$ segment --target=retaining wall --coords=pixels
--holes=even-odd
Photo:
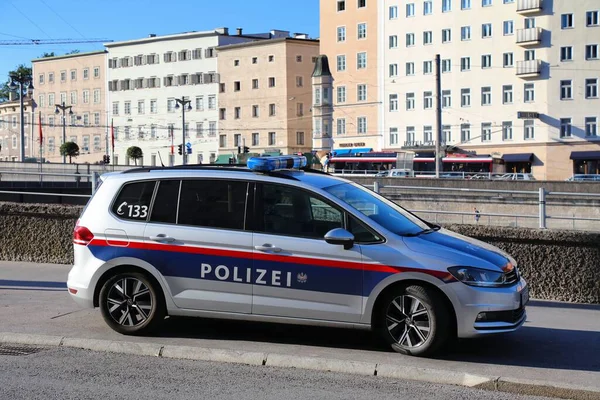
[[[459,233],[477,238],[492,244],[512,254],[518,262],[523,275],[530,284],[532,297],[541,299],[600,304],[600,234],[596,233],[552,230],[522,229],[471,225],[447,225],[446,227]],[[21,261],[69,264],[73,262],[72,233],[76,221],[82,210],[81,206],[0,203],[0,259],[7,261]]]

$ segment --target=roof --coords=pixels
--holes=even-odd
[[[313,72],[312,77],[332,76],[330,70],[327,56],[325,55],[319,55],[317,58]]]
[[[302,39],[290,37],[284,37],[286,38],[281,38],[265,39],[235,44],[226,45],[217,47],[217,51],[223,51],[236,49],[254,46],[267,45],[271,45],[277,43],[289,42],[306,44],[315,45],[319,45],[319,41],[314,39]]]
[[[173,40],[190,39],[215,36],[226,36],[248,38],[259,40],[268,38],[267,34],[256,34],[230,35],[228,29],[224,28],[218,28],[207,31],[196,31],[172,34],[161,36],[155,35],[151,35],[145,38],[135,39],[117,42],[110,42],[103,45],[107,48],[126,46]]]
[[[101,50],[99,51],[88,52],[69,54],[62,55],[51,57],[47,57],[39,58],[32,60],[32,63],[38,62],[51,61],[55,60],[71,58],[80,57],[91,56],[103,54],[105,54],[108,52],[105,50]]]

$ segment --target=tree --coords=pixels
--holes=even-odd
[[[9,71],[7,81],[0,86],[0,102],[8,101],[10,91],[8,87],[10,83],[10,75],[32,76],[32,69],[22,64],[12,71]],[[16,95],[16,100],[18,100],[20,95],[19,93],[15,93]]]
[[[72,161],[72,157],[78,157],[79,155],[79,146],[74,142],[65,142],[67,143],[62,144],[60,148],[60,154],[63,156],[68,156],[69,158],[69,163],[73,162]]]
[[[132,146],[127,149],[127,157],[134,160],[136,167],[137,165],[137,160],[143,158],[143,153],[142,149],[136,146]]]
[[[81,51],[76,49],[74,50],[73,50],[69,52],[66,53],[66,55],[79,54],[80,52]]]
[[[42,56],[39,58],[44,58],[55,57],[55,53],[53,52],[47,53],[49,52],[44,52]]]

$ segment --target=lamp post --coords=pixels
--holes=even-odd
[[[55,110],[55,114],[60,114],[62,110],[63,130],[63,137],[62,144],[66,143],[66,111],[68,108],[69,112],[69,115],[73,115],[72,106],[66,106],[64,102],[61,103],[63,104],[55,104],[56,109]],[[63,154],[63,164],[66,164],[66,154]]]
[[[20,161],[25,162],[25,135],[24,112],[24,95],[29,94],[32,98],[33,88],[32,78],[31,74],[15,73],[9,76],[11,81],[9,85],[9,90],[18,92],[20,103]]]
[[[191,100],[187,100],[184,95],[181,99],[175,99],[176,103],[175,108],[179,109],[181,104],[182,112],[182,151],[183,165],[187,164],[186,163],[186,158],[187,154],[186,147],[186,139],[185,120],[186,104],[187,106],[187,112],[192,110],[191,104]]]

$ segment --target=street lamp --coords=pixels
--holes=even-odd
[[[175,109],[179,109],[181,104],[182,112],[182,132],[183,130],[182,139],[182,151],[183,165],[187,164],[186,163],[186,156],[187,154],[186,149],[186,145],[185,140],[186,142],[185,119],[185,111],[192,111],[191,100],[187,100],[184,95],[181,99],[175,99],[176,102]]]
[[[62,144],[66,143],[66,112],[67,108],[69,111],[69,115],[73,115],[72,106],[66,106],[64,101],[62,104],[55,104],[55,114],[60,114],[62,110],[63,128],[63,139]],[[63,154],[63,164],[66,164],[66,154]]]
[[[20,158],[21,162],[25,162],[25,136],[24,113],[24,97],[26,94],[32,97],[34,87],[33,86],[31,74],[15,73],[9,76],[11,81],[8,87],[10,91],[17,91],[20,101]]]

